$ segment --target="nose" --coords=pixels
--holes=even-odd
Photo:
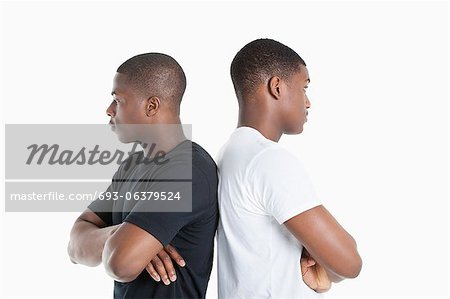
[[[311,105],[311,101],[310,103],[308,96],[306,96],[306,100],[305,105],[307,109],[309,109]]]
[[[111,117],[114,117],[116,113],[116,102],[113,100],[111,104],[109,106],[106,111],[106,114]]]
[[[306,98],[305,105],[306,109],[310,109],[308,108],[311,107],[311,101],[310,103],[309,99],[307,95],[305,95],[305,100]]]

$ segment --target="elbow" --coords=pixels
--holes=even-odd
[[[360,258],[359,261],[355,261],[353,265],[350,268],[346,276],[347,276],[348,279],[353,279],[358,277],[362,269],[362,262]]]
[[[361,272],[363,263],[361,258],[358,253],[357,259],[357,263],[355,269],[354,276],[350,278],[355,278],[359,276],[360,272]]]
[[[108,239],[105,244],[102,254],[102,262],[104,266],[106,273],[116,281],[124,283],[133,281],[137,277],[141,271],[137,271],[136,267],[134,267],[132,260],[129,259],[126,251],[122,248],[115,246],[111,239]]]
[[[141,273],[143,269],[139,269],[138,265],[136,264],[136,260],[131,258],[122,248],[115,248],[107,241],[104,249],[102,255],[102,262],[104,266],[106,273],[116,281],[124,283],[133,281]]]
[[[100,264],[101,260],[92,256],[93,255],[89,253],[88,249],[83,248],[83,247],[76,244],[75,242],[69,241],[68,248],[67,246],[67,251],[70,261],[74,264],[82,264],[86,266],[93,267],[97,266]]]
[[[69,242],[67,248],[67,253],[71,262],[75,264],[77,264],[75,252],[74,247],[72,245],[70,241]]]
[[[110,276],[115,280],[123,283],[130,282],[136,279],[139,274],[140,274],[140,271],[136,271],[133,269],[128,265],[113,258],[109,258],[108,261],[104,262],[105,269],[109,276]]]
[[[342,277],[348,279],[353,279],[359,276],[360,273],[362,269],[362,260],[358,253],[356,252],[353,256],[348,258],[345,263],[345,268],[341,269],[340,273],[336,273],[338,274]]]

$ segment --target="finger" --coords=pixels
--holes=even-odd
[[[153,266],[151,262],[146,266],[147,273],[148,272],[153,279],[158,282],[162,280],[161,279],[160,277]]]
[[[176,276],[175,271],[171,258],[166,252],[167,251],[163,250],[158,253],[158,257],[160,258],[164,265],[166,271],[168,275],[170,280],[173,282],[176,280]]]
[[[302,277],[306,277],[305,276],[308,272],[310,268],[306,267],[302,268],[301,271]]]
[[[308,258],[307,264],[309,265],[307,266],[312,266],[316,264],[316,261],[312,258]]]
[[[303,258],[300,260],[301,270],[302,276],[304,276],[307,272],[308,270],[307,259]]]
[[[326,292],[331,289],[331,285],[332,283],[323,267],[322,267],[318,264],[317,263],[316,269],[318,285],[318,290],[316,290],[320,293]]]
[[[158,256],[155,256],[153,260],[152,258],[151,264],[152,263],[155,269],[161,278],[163,282],[165,285],[169,285],[170,283],[170,279],[169,281],[168,276],[163,263],[161,260]]]
[[[301,257],[300,262],[301,267],[306,267],[307,265],[307,258],[302,258]]]
[[[315,265],[316,263],[314,259],[310,258],[301,258],[300,263],[301,263],[301,267],[303,268],[307,268]]]
[[[172,259],[176,261],[176,262],[179,266],[183,267],[185,266],[185,262],[184,260],[174,247],[169,244],[165,247],[166,250],[169,254]]]

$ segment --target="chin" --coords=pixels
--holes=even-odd
[[[303,126],[299,127],[301,128],[297,128],[287,131],[285,131],[284,134],[291,135],[297,135],[302,133],[303,131]]]
[[[117,133],[117,137],[120,142],[123,143],[130,143],[135,142],[135,138],[131,137],[133,136],[129,136],[126,134],[124,134],[120,132],[115,132]]]
[[[297,130],[295,134],[301,134],[302,133],[304,128],[303,125],[303,123]]]

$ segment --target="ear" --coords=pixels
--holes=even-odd
[[[269,86],[269,92],[276,100],[280,99],[281,95],[281,80],[278,76],[274,76],[269,79],[268,88]]]
[[[158,111],[160,107],[160,100],[158,97],[152,96],[146,100],[146,105],[145,110],[147,117],[150,117],[155,115]]]

